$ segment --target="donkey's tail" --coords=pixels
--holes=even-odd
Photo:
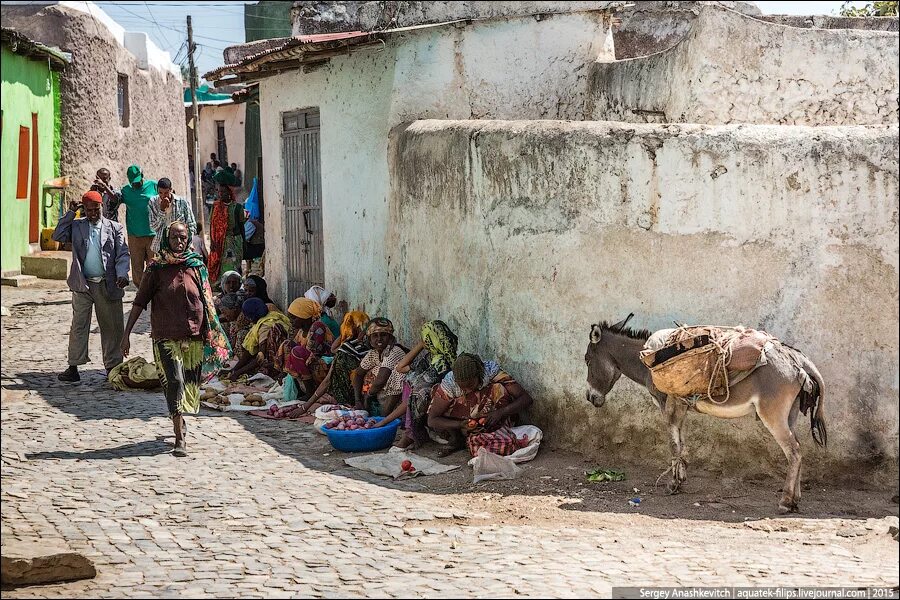
[[[804,415],[809,409],[810,415],[811,434],[814,440],[820,447],[825,447],[827,443],[827,432],[824,408],[825,386],[821,374],[809,358],[799,351],[794,350],[795,357],[798,361],[803,377],[801,390],[798,396],[800,400],[800,410]]]

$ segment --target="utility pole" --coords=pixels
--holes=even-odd
[[[194,59],[195,46],[193,42],[192,23],[192,17],[188,14],[187,19],[188,52],[190,84],[192,103],[193,141],[194,173],[195,206],[196,218],[206,234],[207,230],[205,219],[205,199],[203,195],[203,188],[201,178],[201,173],[199,143],[199,112],[197,100],[198,77]]]

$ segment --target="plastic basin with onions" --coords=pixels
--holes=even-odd
[[[336,449],[345,452],[368,452],[391,447],[400,424],[400,419],[396,419],[388,425],[379,428],[369,429],[345,430],[330,429],[325,427],[322,428],[332,446]],[[382,421],[384,417],[373,417],[377,421]]]

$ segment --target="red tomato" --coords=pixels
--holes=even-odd
[[[401,467],[402,471],[412,471],[415,469],[414,468],[410,460],[405,460],[401,463]]]

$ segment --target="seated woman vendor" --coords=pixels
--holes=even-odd
[[[214,297],[215,308],[221,312],[221,301],[227,296],[231,294],[237,295],[243,302],[244,296],[240,291],[242,284],[242,279],[239,273],[235,271],[228,271],[220,278],[221,293]]]
[[[369,350],[365,337],[365,326],[369,319],[368,315],[361,311],[351,311],[345,315],[340,328],[340,336],[332,346],[334,350],[334,358],[325,378],[307,401],[297,406],[280,409],[270,410],[271,415],[286,418],[296,418],[304,415],[316,404],[321,402],[334,403],[344,406],[352,406],[354,402],[354,391],[352,381],[352,374],[359,366],[362,359]]]
[[[386,425],[395,418],[403,417],[405,434],[402,440],[396,445],[401,448],[418,447],[428,441],[427,422],[427,409],[430,404],[432,390],[450,371],[457,354],[457,337],[443,321],[433,320],[425,323],[420,330],[420,340],[396,367],[397,371],[406,374],[401,403],[394,412],[380,422],[378,426]]]
[[[295,379],[303,396],[308,399],[328,373],[328,361],[332,353],[331,347],[335,336],[321,320],[321,307],[317,302],[304,298],[297,298],[290,305],[288,310],[293,338],[286,340],[278,350],[277,364]]]
[[[229,378],[233,380],[243,375],[261,372],[274,378],[280,378],[281,374],[275,366],[274,361],[278,349],[287,337],[291,324],[287,316],[277,311],[270,311],[262,299],[258,298],[249,298],[242,304],[242,314],[251,324],[240,349],[234,349],[240,359],[230,372]]]
[[[435,389],[428,412],[428,427],[451,437],[450,446],[438,454],[445,456],[462,448],[464,443],[474,457],[482,446],[493,453],[503,456],[511,454],[528,442],[520,443],[511,429],[515,417],[531,406],[533,401],[530,395],[494,361],[483,362],[476,354],[462,353],[455,359],[452,370]]]
[[[248,275],[243,282],[243,289],[246,298],[259,298],[265,303],[270,312],[275,311],[281,312],[281,310],[268,295],[267,290],[267,284],[264,278],[257,275]]]
[[[389,416],[399,407],[405,375],[394,368],[404,359],[406,350],[395,341],[393,324],[387,318],[375,318],[370,321],[366,328],[366,336],[371,350],[363,357],[353,379],[355,405],[357,409],[365,409],[373,416]]]

